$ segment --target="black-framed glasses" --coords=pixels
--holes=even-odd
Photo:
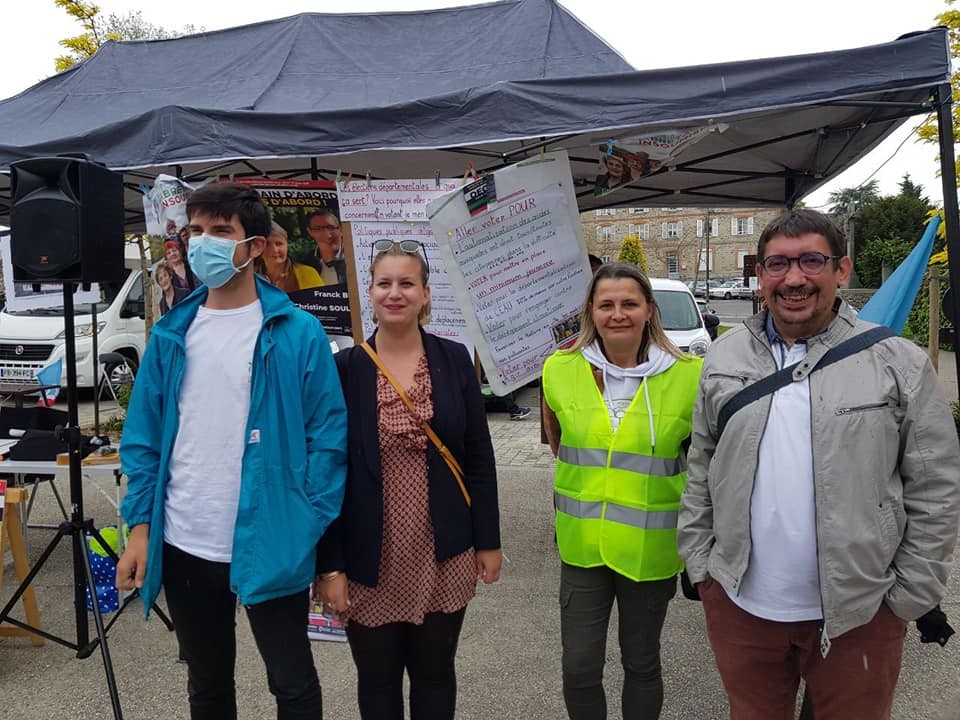
[[[788,273],[791,263],[796,262],[801,271],[807,275],[820,275],[829,260],[839,260],[842,256],[830,256],[817,252],[807,252],[795,257],[790,257],[783,255],[770,255],[759,263],[771,277],[780,277]]]
[[[407,239],[396,241],[388,239],[381,239],[372,243],[371,248],[370,265],[372,266],[374,257],[384,252],[390,251],[395,247],[405,253],[412,254],[421,253],[429,273],[429,262],[426,255],[424,246],[420,241]]]

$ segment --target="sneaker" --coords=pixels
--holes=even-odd
[[[523,420],[531,414],[531,408],[527,407],[519,407],[515,410],[510,412],[509,416],[511,420]]]

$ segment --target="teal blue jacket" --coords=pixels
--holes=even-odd
[[[346,471],[346,409],[328,338],[317,319],[292,305],[286,294],[257,277],[256,285],[263,312],[263,323],[256,343],[252,368],[250,409],[246,424],[239,504],[234,534],[230,584],[242,604],[251,605],[307,589],[315,574],[315,549],[318,540],[341,509]],[[120,510],[129,527],[150,522],[147,568],[142,593],[147,615],[161,587],[164,509],[170,462],[179,424],[178,400],[185,367],[185,335],[208,291],[202,286],[164,315],[154,327],[138,373],[127,414],[120,451],[128,488]]]

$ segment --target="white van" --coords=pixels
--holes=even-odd
[[[693,294],[685,284],[677,280],[650,278],[654,295],[660,310],[661,320],[667,335],[682,351],[699,356],[705,355],[711,343],[711,339],[706,323],[710,322],[715,326],[719,320],[713,315],[702,316]]]
[[[59,358],[65,358],[65,328],[62,306],[9,312],[5,307],[0,314],[0,383],[7,385],[31,385],[36,383],[36,372]],[[124,279],[121,283],[100,283],[101,300],[97,305],[97,354],[119,353],[127,358],[129,367],[135,372],[143,353],[145,344],[144,295],[138,257],[130,257],[139,251],[133,246],[128,246],[125,260]],[[92,335],[92,317],[89,305],[76,305],[75,321],[78,387],[94,388],[94,369]],[[130,380],[119,376],[129,371],[114,362],[103,369],[117,381]],[[66,368],[64,364],[61,384],[66,386]]]

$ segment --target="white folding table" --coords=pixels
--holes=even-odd
[[[0,464],[0,474],[12,474],[15,478],[14,484],[22,487],[24,475],[44,475],[53,476],[49,482],[65,520],[70,520],[70,514],[64,504],[56,483],[61,480],[69,481],[70,466],[58,464],[54,461],[2,460]],[[121,484],[123,475],[119,462],[84,465],[80,466],[83,481],[91,480],[94,488],[110,502],[116,510],[116,522],[121,550],[123,545],[123,535],[121,531],[121,518],[119,508]],[[52,527],[50,526],[29,526],[29,517],[37,492],[35,487],[24,510],[23,521],[24,538],[26,543],[29,527]],[[101,486],[102,480],[112,480],[114,484],[114,493],[113,497]]]

